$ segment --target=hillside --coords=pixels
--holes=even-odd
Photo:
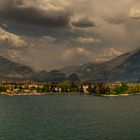
[[[137,49],[132,51],[117,57],[109,61],[98,64],[93,64],[89,65],[83,69],[78,69],[78,71],[76,71],[80,79],[85,80],[95,80],[112,81],[123,81],[134,80],[138,80],[140,77],[140,48]]]
[[[29,67],[18,63],[13,62],[1,56],[0,57],[0,80],[26,80],[31,79],[34,74],[35,74],[33,70]]]

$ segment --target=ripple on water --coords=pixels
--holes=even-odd
[[[12,97],[4,96],[0,96],[0,140],[95,140],[140,140],[140,126],[139,128],[140,120],[140,96],[120,97],[97,97],[93,96],[71,95],[57,95],[55,96],[45,96],[17,97],[19,96]]]

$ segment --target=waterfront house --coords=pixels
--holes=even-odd
[[[90,86],[88,84],[84,84],[83,86],[82,84],[82,90],[84,94],[89,94],[89,90]]]

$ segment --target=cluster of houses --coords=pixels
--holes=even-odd
[[[37,93],[37,89],[41,88],[39,89],[43,88],[43,84],[39,83],[27,83],[29,82],[25,83],[27,82],[22,83],[10,82],[1,82],[0,85],[0,90],[1,94],[10,94],[25,93],[31,93],[31,92],[33,93]]]
[[[83,83],[77,83],[76,86],[78,90],[71,90],[71,87],[70,86],[66,88],[65,87],[65,92],[61,86],[57,86],[57,84],[47,83],[43,83],[27,82],[18,83],[14,82],[0,82],[0,93],[3,94],[9,94],[13,95],[16,94],[14,95],[18,94],[17,95],[21,94],[25,95],[23,94],[30,94],[34,95],[39,94],[49,94],[54,93],[58,94],[56,93],[69,92],[73,92],[78,93],[76,92],[81,92],[85,94],[89,94],[92,87],[93,89],[94,85],[95,84]],[[111,89],[115,89],[116,87],[121,85],[121,83],[119,82],[117,83],[107,83],[107,86]],[[134,84],[127,84],[130,86],[134,86]],[[46,89],[47,86],[47,91]]]
[[[62,89],[62,87],[55,85],[57,84],[47,83],[43,83],[27,82],[20,83],[14,82],[0,82],[0,94],[12,94],[10,95],[19,94],[39,94],[43,93],[42,94],[46,93],[50,94],[51,93],[60,93],[64,92]],[[90,85],[88,84],[82,84],[79,83],[75,85],[77,86],[79,90],[77,91],[80,91],[86,94],[90,93],[89,92],[89,89]],[[66,92],[71,92],[69,87],[65,91]],[[48,90],[43,90],[47,85]],[[77,92],[76,90],[75,92]]]

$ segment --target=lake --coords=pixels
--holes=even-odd
[[[0,96],[0,140],[140,140],[140,96],[116,97],[100,97],[84,95],[47,95],[45,96],[12,96],[14,97],[6,96]]]

